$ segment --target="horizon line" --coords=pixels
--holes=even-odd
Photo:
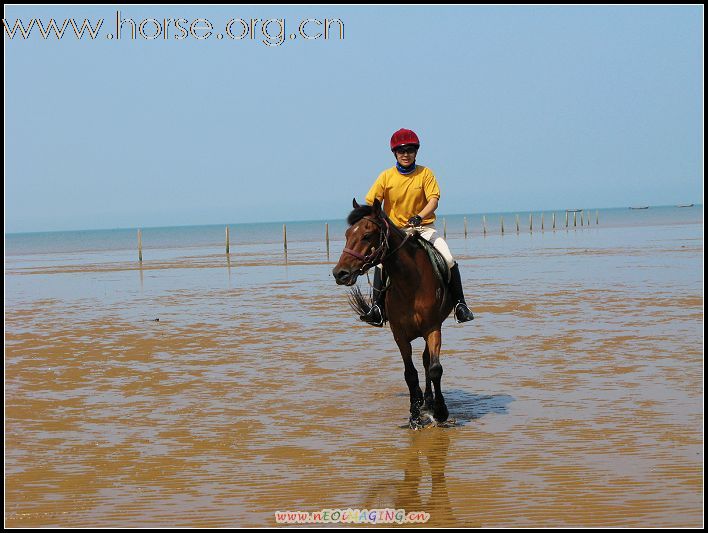
[[[90,228],[20,231],[4,232],[4,236],[50,233],[61,233],[91,231],[109,231],[147,229],[181,228],[190,227],[225,226],[237,226],[267,224],[280,224],[314,222],[331,222],[333,218],[325,218],[321,219],[307,219],[273,220],[254,222],[237,222],[193,224],[182,224],[147,226],[127,226],[107,228]],[[477,215],[488,215],[512,213],[541,213],[559,211],[563,212],[574,210],[565,208],[551,209],[496,211],[486,211],[463,213],[446,213],[436,214],[436,220],[445,217]],[[622,206],[579,208],[581,210],[589,210],[630,209],[638,207],[645,208],[656,208],[690,206],[702,206],[702,200],[701,203],[648,205],[634,206]],[[342,222],[346,220],[346,216],[341,218]]]

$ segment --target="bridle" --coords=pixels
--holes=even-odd
[[[380,230],[379,239],[380,237],[380,245],[368,254],[364,255],[345,247],[342,251],[364,262],[362,266],[351,274],[361,275],[374,266],[382,262],[393,255],[404,246],[410,237],[409,233],[395,249],[389,251],[389,245],[388,241],[390,234],[390,223],[386,217],[379,220],[368,217],[364,217],[360,220],[367,220],[378,226]]]

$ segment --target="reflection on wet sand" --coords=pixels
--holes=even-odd
[[[390,447],[379,451],[389,457],[392,463],[401,467],[403,479],[393,481],[379,481],[371,484],[362,500],[364,509],[404,509],[408,512],[424,510],[432,516],[426,525],[453,527],[460,524],[456,519],[447,489],[445,475],[450,444],[449,429],[410,431],[406,437],[407,445],[402,449]]]
[[[407,431],[406,446],[381,448],[378,452],[389,458],[392,465],[400,466],[402,479],[379,481],[372,483],[362,498],[364,509],[403,509],[410,511],[424,510],[431,515],[426,525],[436,527],[471,526],[470,522],[457,520],[448,492],[446,481],[446,473],[451,436],[457,427],[478,419],[490,413],[503,414],[507,413],[507,405],[514,399],[505,395],[482,396],[471,394],[461,390],[448,391],[446,401],[455,425],[453,428],[430,428],[414,431]]]
[[[329,276],[331,263],[291,248],[287,268],[283,258],[214,257],[156,267],[114,264],[94,269],[56,264],[6,271],[5,427],[6,525],[11,527],[258,526],[274,525],[275,510],[398,508],[431,513],[430,526],[600,526],[700,526],[702,521],[702,243],[680,227],[663,243],[650,231],[642,241],[608,243],[605,236],[570,247],[563,231],[525,249],[517,239],[505,241],[511,249],[483,249],[459,255],[471,277],[466,282],[477,319],[469,326],[443,326],[444,389],[454,428],[402,429],[408,418],[408,397],[400,356],[387,330],[359,324]],[[500,246],[489,238],[475,246]],[[460,251],[470,244],[452,242]]]

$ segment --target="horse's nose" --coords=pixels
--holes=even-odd
[[[351,274],[345,269],[337,269],[337,267],[336,266],[333,270],[333,275],[338,284],[340,284],[344,283],[349,276]]]

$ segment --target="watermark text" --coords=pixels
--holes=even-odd
[[[281,46],[288,41],[344,40],[344,22],[338,18],[327,18],[323,19],[309,18],[287,23],[285,18],[270,18],[266,19],[252,18],[231,18],[223,24],[214,23],[207,18],[198,18],[191,20],[184,18],[147,18],[137,21],[116,10],[115,17],[109,22],[102,18],[95,21],[87,19],[80,21],[70,18],[59,21],[52,18],[47,22],[37,18],[32,18],[27,22],[17,19],[10,21],[3,19],[6,40],[27,40],[33,37],[45,40],[60,40],[66,38],[73,38],[79,40],[90,40],[105,39],[111,41],[131,40],[158,41],[182,41],[190,39],[201,41],[211,39],[231,41],[252,41],[259,42],[271,47]]]
[[[344,510],[340,509],[324,509],[316,512],[294,511],[275,511],[274,516],[277,524],[399,524],[426,523],[430,518],[430,514],[423,511],[407,512],[403,509],[384,509],[362,510],[349,508]]]

